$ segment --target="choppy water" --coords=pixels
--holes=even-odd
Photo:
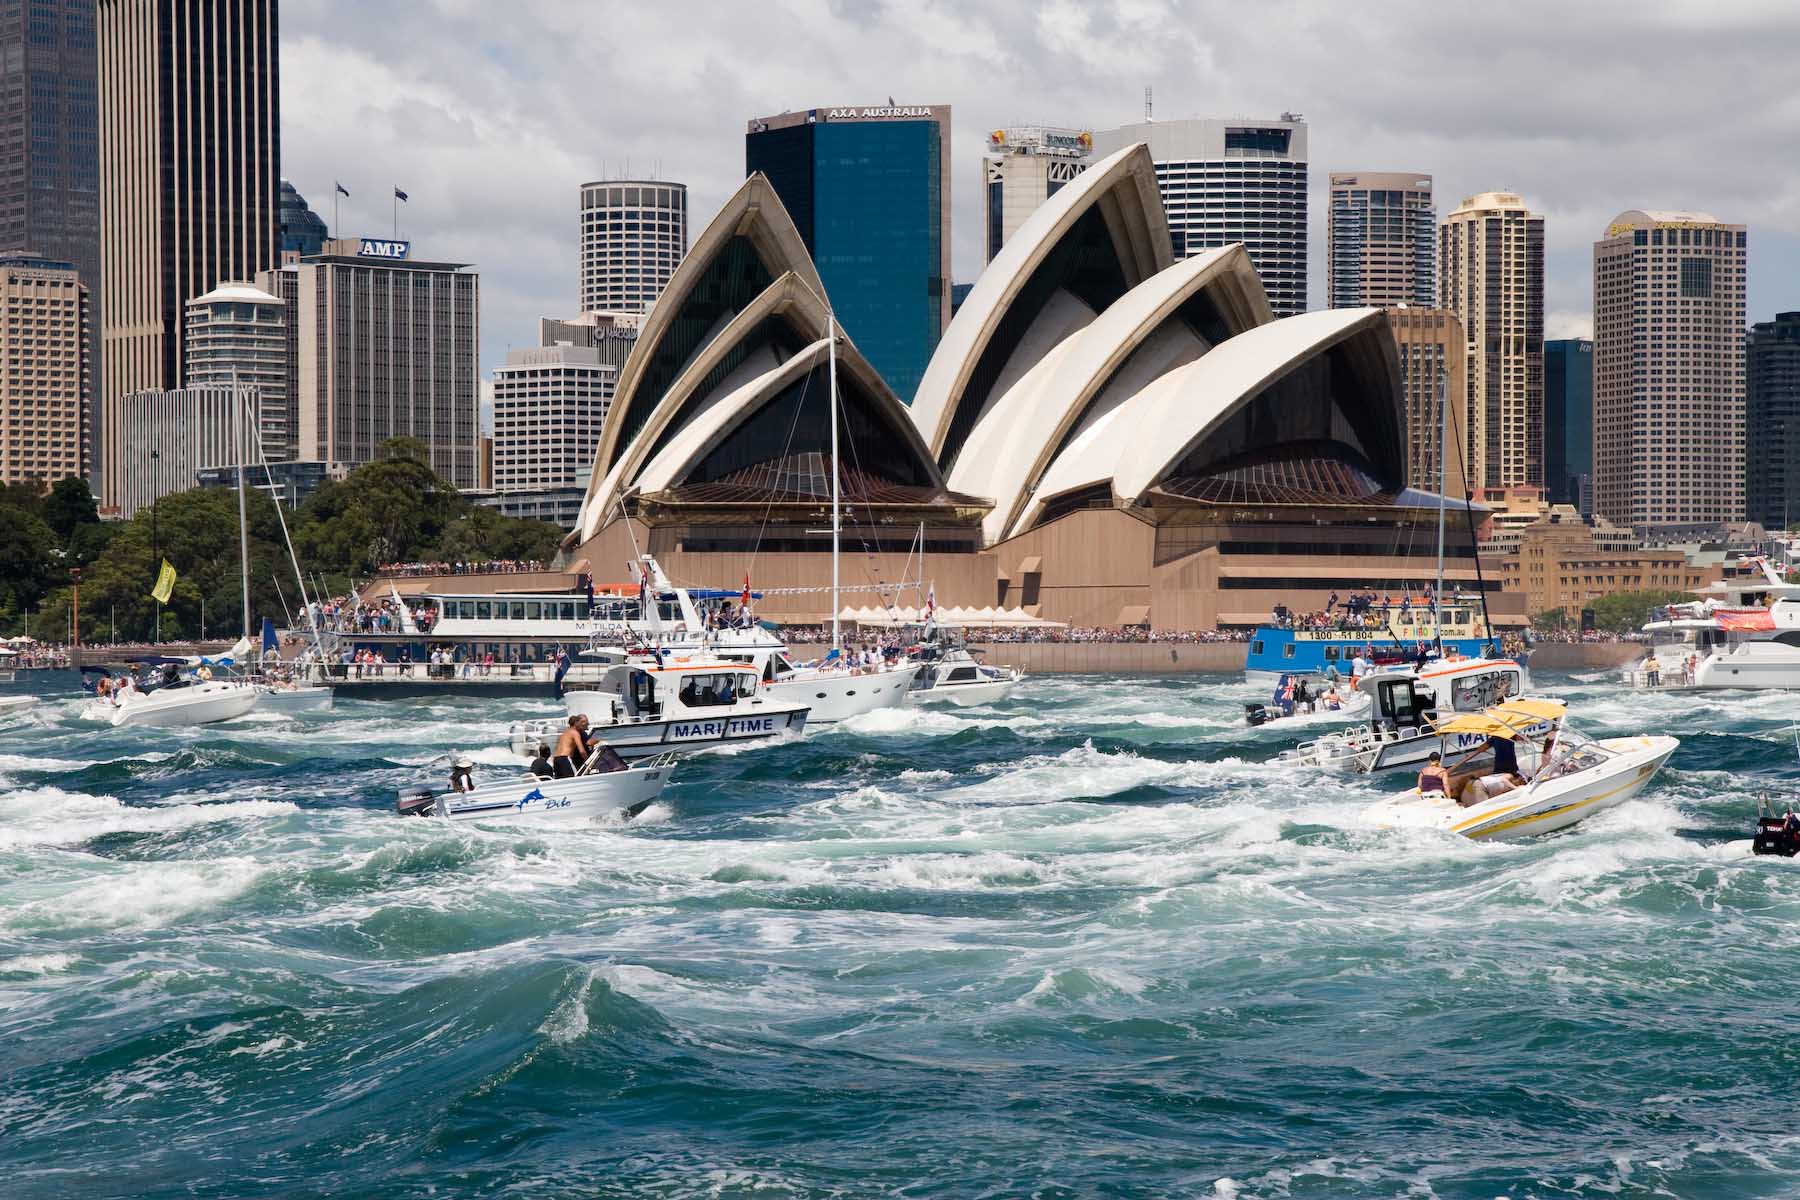
[[[348,703],[326,720],[261,718],[195,731],[109,731],[77,721],[73,701],[0,732],[0,1195],[36,1196],[1095,1195],[1345,1196],[1783,1195],[1795,1192],[1800,863],[1752,859],[1746,845],[1756,789],[1797,790],[1789,695],[1624,698],[1599,674],[1537,681],[1574,699],[1589,733],[1674,732],[1686,740],[1667,772],[1640,799],[1541,843],[1495,846],[1361,828],[1358,809],[1401,781],[1276,775],[1266,762],[1289,739],[1241,726],[1241,702],[1261,695],[1226,678],[1040,679],[991,711],[882,713],[789,745],[691,759],[666,799],[637,822],[551,836],[395,818],[396,787],[440,776],[452,750],[499,770],[509,721],[557,711],[549,700]]]

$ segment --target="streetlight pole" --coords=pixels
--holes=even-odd
[[[160,453],[152,448],[150,455],[152,466],[152,475],[151,488],[153,495],[151,507],[153,547],[153,558],[152,571],[160,577],[161,560],[158,533],[156,492],[160,477]],[[158,598],[156,605],[152,644],[160,642],[160,618],[162,603]]]

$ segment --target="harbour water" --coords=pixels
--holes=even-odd
[[[1793,1036],[1800,864],[1747,854],[1756,791],[1798,789],[1790,695],[1627,696],[1599,673],[1542,677],[1589,733],[1673,732],[1685,740],[1667,772],[1640,798],[1542,842],[1493,846],[1367,829],[1356,818],[1372,797],[1409,781],[1277,774],[1268,760],[1292,738],[1243,726],[1241,705],[1264,694],[1226,677],[1038,678],[995,709],[882,713],[787,744],[692,758],[662,802],[635,822],[562,833],[458,827],[392,815],[396,787],[443,779],[451,752],[472,750],[478,776],[515,769],[501,746],[510,721],[559,712],[550,699],[343,703],[329,718],[263,718],[192,731],[112,730],[78,721],[74,699],[0,729],[0,1186],[6,1197],[651,1195],[656,1196],[1752,1196],[1793,1194],[1800,1045]]]

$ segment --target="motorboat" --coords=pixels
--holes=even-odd
[[[966,647],[945,648],[915,668],[911,689],[907,693],[907,702],[914,705],[948,703],[961,707],[971,707],[1001,702],[1008,698],[1024,678],[1024,673],[1015,667],[989,665],[981,662]]]
[[[94,699],[82,712],[84,719],[104,721],[115,727],[180,727],[206,725],[232,720],[245,715],[257,707],[262,694],[254,685],[242,681],[181,679],[144,692],[135,688],[113,693],[111,697]]]
[[[1800,690],[1800,583],[1786,581],[1767,558],[1756,559],[1759,576],[1716,582],[1696,592],[1696,600],[1659,609],[1642,629],[1650,644],[1644,656],[1625,669],[1622,676],[1629,688],[1651,690],[1721,689]]]
[[[1361,773],[1421,767],[1433,751],[1447,756],[1464,753],[1485,744],[1485,738],[1445,732],[1438,725],[1439,716],[1479,711],[1527,692],[1528,677],[1524,665],[1512,659],[1444,659],[1419,670],[1403,666],[1378,670],[1357,680],[1356,691],[1371,698],[1362,723],[1303,743],[1279,754],[1277,761],[1289,766],[1349,770]]]
[[[1518,698],[1476,713],[1461,713],[1439,724],[1441,733],[1504,742],[1514,747],[1518,776],[1464,774],[1446,759],[1451,773],[1448,790],[1423,791],[1418,787],[1368,806],[1363,819],[1381,827],[1435,830],[1478,840],[1509,840],[1552,833],[1632,798],[1646,786],[1681,743],[1670,736],[1645,735],[1593,740],[1568,727],[1563,703],[1543,698]],[[1527,732],[1548,724],[1551,731],[1541,736]]]
[[[11,696],[9,697],[0,697],[0,718],[22,714],[35,708],[39,702],[37,696]]]
[[[262,694],[257,706],[260,711],[291,715],[331,711],[334,700],[333,688],[306,683],[283,682],[256,679],[255,683]]]
[[[1252,727],[1278,727],[1285,730],[1301,727],[1359,721],[1368,717],[1373,707],[1373,695],[1359,689],[1350,691],[1348,695],[1341,694],[1334,683],[1321,691],[1302,692],[1305,678],[1283,674],[1279,678],[1269,702],[1245,702],[1245,720]]]
[[[657,665],[629,657],[608,667],[596,689],[569,692],[564,696],[568,716],[585,715],[590,722],[589,733],[629,761],[673,750],[694,750],[761,741],[804,730],[811,706],[773,698],[762,693],[759,675],[744,665],[716,660],[688,660]],[[513,752],[529,758],[540,743],[553,746],[566,722],[524,722],[513,726],[508,740]]]
[[[396,806],[400,815],[433,816],[457,821],[518,822],[549,825],[592,821],[616,813],[633,818],[658,799],[671,778],[674,755],[664,752],[634,766],[612,758],[603,766],[604,746],[581,773],[563,778],[544,778],[527,772],[462,792],[439,792],[421,787],[403,789]]]

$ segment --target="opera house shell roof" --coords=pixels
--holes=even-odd
[[[1437,501],[1406,489],[1399,361],[1391,333],[1376,308],[1315,312],[1277,321],[1246,252],[1235,244],[1174,261],[1149,151],[1135,144],[1100,160],[1050,197],[1003,247],[968,294],[940,343],[910,404],[902,403],[841,331],[837,366],[846,439],[842,467],[846,495],[968,525],[973,549],[1004,542],[1077,507],[1220,504],[1405,505]],[[759,174],[746,181],[697,240],[647,319],[618,381],[577,535],[586,540],[625,511],[673,514],[686,505],[753,505],[818,499],[829,437],[823,397],[829,304],[803,243],[770,185]]]

